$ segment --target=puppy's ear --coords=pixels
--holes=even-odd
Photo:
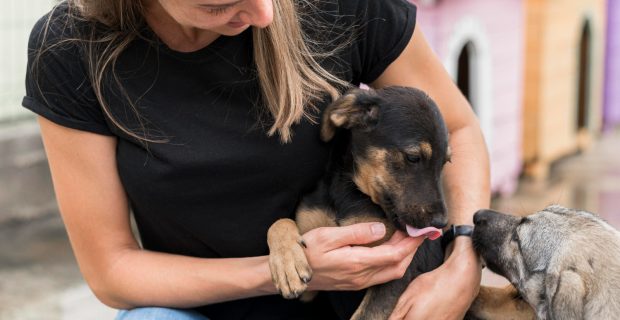
[[[583,319],[584,304],[584,300],[586,293],[586,289],[583,280],[576,270],[566,269],[557,274],[548,274],[545,280],[546,299],[548,303],[548,307],[552,315],[551,319]]]
[[[357,89],[351,90],[327,107],[323,115],[321,133],[321,138],[325,141],[331,140],[335,134],[336,129],[341,127],[346,129],[359,128],[370,130],[376,125],[378,119],[380,99],[372,89],[367,90]]]

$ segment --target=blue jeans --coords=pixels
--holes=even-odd
[[[116,320],[207,320],[209,319],[194,310],[189,310],[156,307],[145,307],[143,308],[137,308],[129,310],[120,310],[116,317]]]

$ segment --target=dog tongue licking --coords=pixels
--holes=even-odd
[[[406,225],[406,229],[409,236],[414,237],[425,236],[431,240],[434,240],[438,238],[442,235],[442,231],[439,229],[432,227],[428,227],[420,229],[415,228],[409,225]]]

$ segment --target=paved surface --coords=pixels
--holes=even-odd
[[[13,222],[0,225],[0,319],[22,320],[27,319],[64,320],[113,319],[115,312],[99,303],[88,290],[80,275],[71,252],[66,235],[58,215],[51,215],[26,222]],[[620,228],[620,147],[620,131],[603,138],[588,152],[564,160],[554,166],[550,180],[543,183],[523,181],[517,193],[511,198],[494,200],[494,208],[516,214],[528,214],[553,203],[589,210],[600,214],[618,228]],[[502,279],[485,273],[483,283],[497,285],[504,283]]]
[[[2,224],[0,231],[0,319],[33,320],[113,319],[115,312],[96,301],[84,283],[72,254],[64,228],[58,215],[54,215],[27,222]]]

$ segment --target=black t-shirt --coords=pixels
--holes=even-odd
[[[319,140],[319,126],[304,120],[293,127],[294,135],[291,143],[282,144],[278,136],[268,137],[265,132],[270,124],[259,125],[260,94],[253,60],[251,28],[235,37],[222,36],[205,48],[189,53],[177,52],[165,46],[147,28],[120,56],[115,69],[123,89],[109,76],[104,79],[104,94],[113,115],[129,129],[154,139],[168,139],[166,143],[140,143],[117,128],[103,112],[94,93],[85,60],[84,45],[72,42],[49,47],[39,59],[35,69],[31,70],[37,50],[64,39],[75,37],[78,32],[89,32],[90,24],[81,22],[74,26],[67,25],[67,6],[63,4],[53,11],[50,29],[44,33],[44,24],[51,14],[43,17],[34,27],[29,42],[29,70],[26,81],[27,94],[23,101],[25,107],[58,124],[71,128],[118,137],[116,157],[120,176],[138,226],[143,247],[150,250],[208,258],[261,256],[268,254],[266,236],[269,226],[279,218],[292,217],[300,197],[312,189],[322,174],[328,157],[329,145]],[[350,45],[322,62],[323,66],[354,85],[372,82],[398,57],[411,38],[415,22],[415,7],[404,0],[332,0],[320,1],[323,11],[315,17],[325,26],[313,35],[325,40],[341,37],[343,30],[356,35]],[[210,319],[326,319],[332,317],[321,299],[306,305],[274,295],[217,304],[200,308]],[[139,118],[132,112],[133,107],[139,112]],[[318,105],[322,111],[326,102]]]

